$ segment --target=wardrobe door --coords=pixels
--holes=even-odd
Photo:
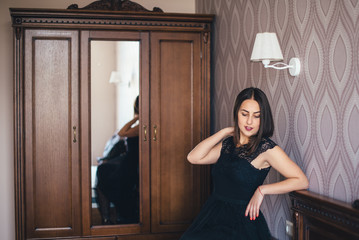
[[[79,167],[79,141],[78,136],[80,129],[79,123],[78,46],[78,31],[52,30],[25,30],[24,57],[24,135],[25,192],[26,238],[39,238],[44,237],[49,238],[67,236],[81,236],[80,180],[81,173]]]
[[[85,140],[81,142],[82,195],[83,236],[127,235],[150,232],[150,169],[149,143],[150,145],[149,129],[149,33],[136,31],[109,31],[83,30],[81,34],[81,124],[83,128],[81,138]],[[131,117],[122,124],[132,119],[134,101],[137,95],[139,96],[139,116],[138,159],[126,159],[126,161],[138,161],[138,186],[136,186],[136,194],[138,194],[138,205],[136,209],[138,220],[126,223],[115,223],[115,216],[111,216],[112,224],[104,225],[99,220],[101,212],[100,203],[96,198],[95,190],[99,181],[97,173],[99,165],[95,159],[101,155],[94,154],[97,145],[104,149],[107,139],[111,138],[112,134],[117,132],[123,125],[111,123],[117,121],[122,120],[127,116]],[[105,85],[113,91],[115,97],[112,99],[114,105],[101,104],[108,91],[99,92]],[[102,51],[102,54],[107,56],[105,65],[98,57],[97,51]],[[106,182],[108,188],[112,190],[114,185],[122,183],[118,181]],[[134,68],[130,63],[135,54],[138,58],[138,62]],[[111,201],[111,215],[118,214],[117,210]],[[95,65],[102,69],[100,76],[96,77]],[[112,81],[112,72],[118,72],[117,81]],[[114,119],[110,119],[105,115],[106,111],[114,114]],[[129,197],[118,191],[119,196],[125,199]],[[121,208],[134,208],[133,204],[129,204]],[[129,106],[128,112],[123,111],[123,105]],[[110,47],[110,51],[105,49],[107,43]],[[100,137],[104,137],[104,141],[99,141]],[[115,165],[107,164],[107,168]],[[129,92],[136,92],[135,96]],[[111,129],[105,133],[106,128]],[[114,175],[119,173],[109,172]],[[100,81],[96,83],[96,78]],[[127,51],[124,47],[128,47]]]
[[[202,107],[207,105],[205,98],[205,87],[202,80],[202,73],[203,63],[201,57],[201,33],[163,32],[152,32],[151,37],[151,225],[152,232],[184,231],[199,211],[201,203],[201,194],[200,167],[192,165],[187,161],[186,157],[193,147],[194,143],[198,143],[202,137],[201,130],[203,130],[206,117]]]

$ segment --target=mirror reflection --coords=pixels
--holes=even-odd
[[[91,159],[92,225],[124,224],[139,223],[139,144],[138,140],[139,130],[139,41],[91,41]]]

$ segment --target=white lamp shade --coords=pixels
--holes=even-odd
[[[279,44],[276,33],[273,33],[266,32],[262,33],[257,33],[253,48],[251,57],[251,61],[260,61],[264,60],[275,61],[279,61],[283,60],[283,56]]]
[[[121,77],[119,73],[120,72],[114,71],[111,72],[111,73],[109,82],[112,83],[119,83],[121,79]]]

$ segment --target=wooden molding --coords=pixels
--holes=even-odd
[[[336,236],[345,236],[356,237],[354,239],[359,239],[359,210],[352,207],[351,204],[347,203],[328,197],[308,191],[304,190],[300,191],[296,191],[289,194],[292,202],[292,208],[294,215],[296,238],[294,239],[313,239],[312,235],[318,234],[327,236],[327,239],[335,239]],[[345,237],[340,239],[346,239]]]
[[[10,8],[13,27],[42,28],[49,28],[53,29],[57,28],[64,29],[85,29],[120,30],[144,30],[149,31],[153,30],[170,31],[181,31],[210,32],[214,15],[196,14],[164,13],[162,12],[135,12],[128,10],[117,11],[81,9],[28,9]]]

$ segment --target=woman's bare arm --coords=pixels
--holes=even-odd
[[[118,133],[119,136],[122,137],[135,137],[139,135],[139,125],[132,127],[132,125],[136,123],[136,122],[139,118],[138,114],[137,116],[136,114],[135,117],[123,126],[119,132]]]
[[[286,193],[292,191],[304,189],[308,188],[309,183],[307,178],[303,172],[295,162],[289,158],[289,156],[278,146],[274,147],[274,148],[267,151],[265,156],[269,164],[275,169],[282,175],[287,179],[280,182],[265,185],[260,188],[263,194],[277,194]]]
[[[219,158],[222,145],[222,141],[225,137],[233,135],[233,127],[230,127],[222,129],[213,135],[207,138],[201,142],[189,153],[187,157],[188,161],[192,163],[193,164],[212,164],[216,162],[217,162],[218,158]]]
[[[279,182],[259,186],[253,195],[247,207],[245,214],[246,216],[249,214],[251,220],[255,220],[256,217],[258,217],[260,207],[265,194],[280,194],[287,193],[292,191],[304,189],[308,188],[309,183],[307,178],[303,172],[296,163],[290,159],[288,155],[278,146],[277,146],[272,149],[268,150],[263,154],[267,162],[282,175],[287,179]]]

